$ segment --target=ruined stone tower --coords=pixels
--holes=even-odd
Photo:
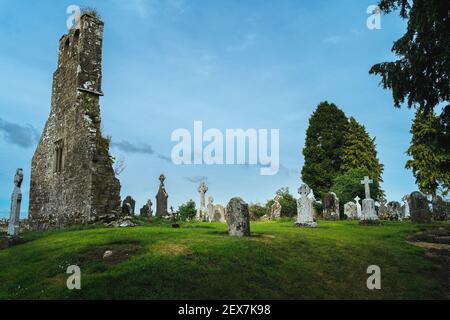
[[[102,41],[104,24],[93,14],[85,13],[82,17],[78,28],[73,28],[60,39],[58,66],[54,74],[50,115],[32,160],[29,217],[31,227],[35,230],[42,230],[64,228],[68,226],[95,222],[105,215],[118,215],[120,206],[120,184],[114,173],[112,160],[109,154],[109,140],[101,135],[99,98],[103,95],[101,86],[102,74]]]

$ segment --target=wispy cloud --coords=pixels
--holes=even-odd
[[[336,35],[332,35],[330,36],[329,36],[323,40],[324,43],[334,45],[341,43],[344,39],[342,36]]]
[[[208,180],[208,177],[204,176],[193,176],[189,177],[185,177],[184,179],[190,182],[195,183],[199,183],[204,182]]]
[[[142,154],[146,154],[151,155],[155,154],[155,152],[151,146],[147,144],[135,144],[131,142],[124,140],[116,142],[113,141],[111,144],[111,147],[127,153]]]
[[[28,148],[34,146],[38,142],[39,138],[39,133],[34,127],[29,124],[25,125],[22,125],[7,121],[1,118],[0,119],[0,131],[3,131],[4,138],[7,142],[18,146],[24,148]]]

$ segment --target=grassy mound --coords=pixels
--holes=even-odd
[[[182,223],[180,229],[174,229],[167,223],[157,222],[133,228],[121,229],[96,228],[25,234],[26,243],[0,252],[0,299],[444,299],[449,298],[447,279],[442,277],[442,267],[428,258],[426,249],[407,242],[407,237],[426,229],[440,227],[450,230],[450,223],[435,224],[429,227],[414,225],[408,222],[384,222],[378,227],[364,227],[350,221],[328,222],[320,221],[317,229],[298,229],[289,221],[252,223],[252,238],[229,238],[226,233],[226,225],[217,223]],[[69,265],[79,265],[82,273],[82,290],[69,291],[66,286],[67,275],[66,270]],[[366,288],[367,268],[371,265],[381,266],[382,291],[371,291]],[[114,254],[106,259],[102,256],[109,250]]]

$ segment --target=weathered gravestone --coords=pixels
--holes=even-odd
[[[159,176],[160,183],[159,190],[157,195],[156,198],[157,204],[156,213],[156,217],[163,217],[168,215],[168,195],[165,189],[164,183],[165,179],[166,179],[164,175]]]
[[[357,210],[357,219],[361,219],[362,217],[362,208],[360,202],[358,202],[362,199],[358,196],[354,198]]]
[[[301,195],[297,201],[297,220],[295,225],[299,227],[316,227],[317,225],[314,218],[315,214],[314,203],[316,202],[313,191],[307,184],[303,184],[298,190],[298,193]]]
[[[226,219],[228,226],[228,232],[230,236],[235,236],[239,237],[250,236],[250,218],[248,206],[242,199],[237,197],[230,200],[226,208]]]
[[[151,200],[148,200],[147,202],[140,211],[140,216],[144,218],[148,218],[152,217],[153,213],[153,209],[152,208],[153,204]]]
[[[271,219],[280,219],[281,217],[282,206],[281,206],[280,202],[282,198],[280,197],[282,196],[277,195],[274,199],[274,203],[271,207]]]
[[[210,196],[208,199],[208,203],[207,208],[209,218],[210,216],[211,221],[218,222],[226,222],[225,217],[225,209],[223,206],[214,204],[214,198]]]
[[[441,196],[437,196],[433,199],[432,203],[433,215],[433,219],[439,221],[444,221],[450,218],[450,203],[444,201],[442,197]]]
[[[396,201],[392,201],[387,204],[386,215],[385,214],[386,219],[391,220],[399,220],[402,216],[402,207],[400,203]]]
[[[122,207],[122,214],[126,216],[129,215],[134,215],[135,213],[135,208],[136,202],[131,196],[127,196],[123,202]]]
[[[198,210],[197,211],[196,220],[199,221],[210,221],[211,217],[208,217],[208,214],[206,206],[206,194],[208,190],[208,188],[205,183],[206,182],[202,182],[198,188],[198,190],[200,197],[200,205]]]
[[[409,195],[405,195],[402,199],[402,201],[404,202],[404,206],[403,204],[401,214],[400,216],[400,220],[406,219],[410,219],[410,213],[409,200],[410,196]]]
[[[386,198],[385,200],[384,196],[380,196],[382,197],[379,197],[378,202],[379,202],[378,215],[380,219],[385,216],[387,211],[386,204]]]
[[[409,206],[411,218],[412,222],[416,223],[425,224],[431,224],[431,213],[430,211],[427,197],[420,192],[413,192],[409,197]]]
[[[326,194],[325,195],[323,201],[323,218],[326,220],[339,220],[340,218],[339,201],[339,199],[335,193],[331,192]]]
[[[17,169],[14,179],[14,188],[11,199],[11,205],[7,236],[14,239],[19,237],[20,221],[20,214],[21,204],[22,198],[21,187],[23,180],[23,169]]]
[[[344,205],[344,215],[350,220],[358,219],[358,215],[357,204],[353,202],[349,202]]]
[[[370,192],[370,184],[373,183],[373,180],[366,176],[363,181],[360,182],[365,186],[365,197],[366,197],[362,202],[362,217],[360,223],[362,225],[378,225],[379,223],[379,219],[376,213],[375,204],[375,200],[371,199]]]

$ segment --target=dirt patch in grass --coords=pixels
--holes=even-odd
[[[150,250],[152,251],[152,252],[166,255],[177,256],[184,254],[188,254],[193,253],[191,249],[185,245],[181,244],[175,244],[162,243],[152,246]]]
[[[139,243],[135,242],[130,242],[126,243],[112,243],[108,245],[93,247],[83,252],[78,253],[73,256],[74,260],[81,265],[86,264],[90,264],[98,262],[104,262],[110,265],[115,265],[121,263],[130,259],[134,256],[138,254],[142,247]],[[109,256],[104,256],[107,251],[111,252]]]
[[[450,296],[450,229],[443,228],[427,230],[408,237],[408,241],[413,244],[426,250],[425,256],[434,264],[435,269],[435,273],[441,280],[447,290],[447,300]]]

